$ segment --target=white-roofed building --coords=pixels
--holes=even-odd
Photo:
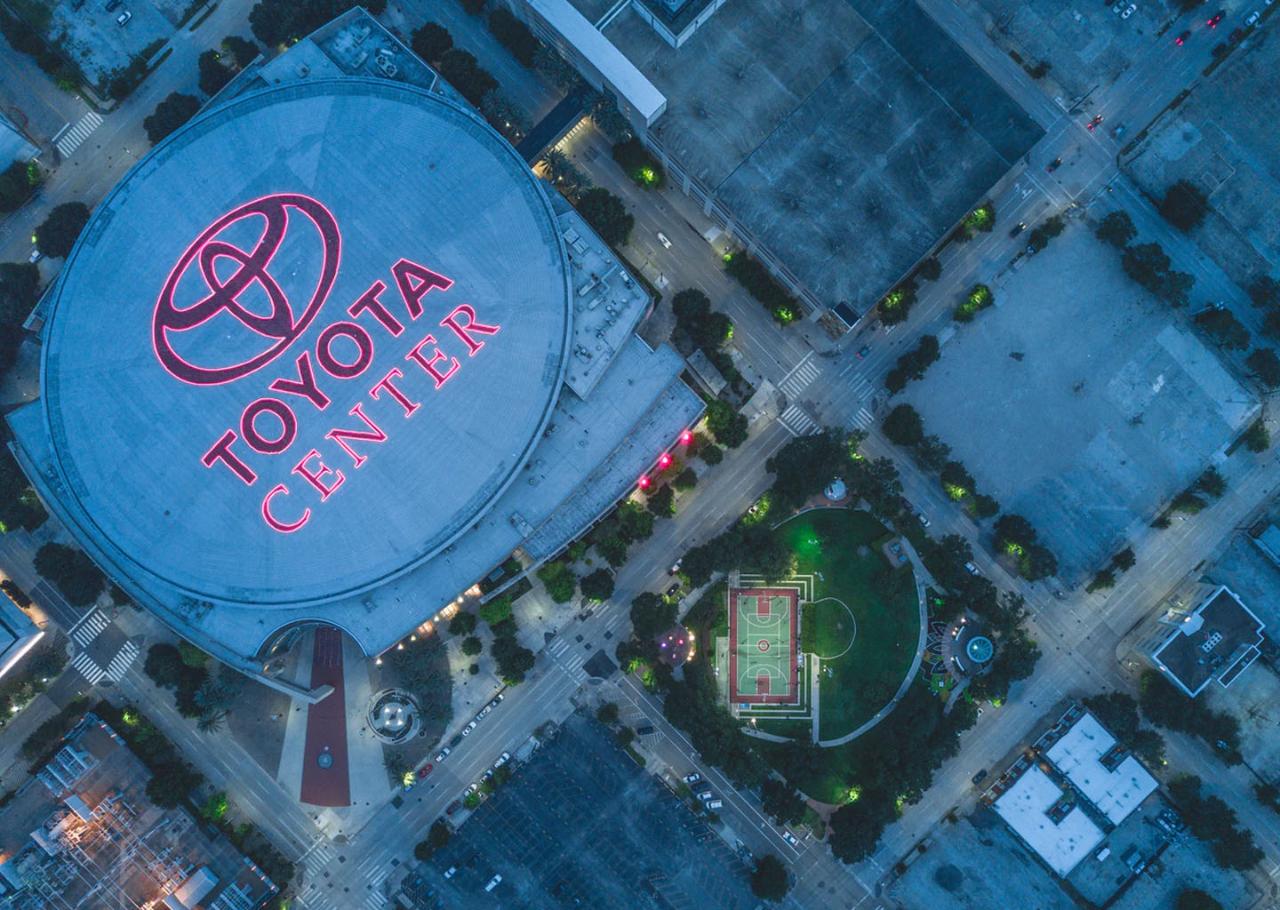
[[[1116,826],[1132,813],[1158,786],[1154,778],[1098,721],[1092,714],[1085,712],[1075,722],[1046,752],[1046,756],[1095,807]]]
[[[994,802],[995,810],[1053,871],[1064,877],[1104,839],[1104,833],[1078,804],[1073,790],[1063,788],[1038,766],[1031,765]]]

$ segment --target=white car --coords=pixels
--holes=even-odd
[[[129,11],[124,11],[117,16],[116,19],[118,26],[123,27],[131,20],[133,14]]]
[[[477,721],[473,719],[463,730],[461,735],[466,736],[475,729],[477,725]]]
[[[1260,18],[1260,11],[1254,11],[1245,19],[1245,27],[1250,27],[1256,24]]]
[[[1130,4],[1121,14],[1121,19],[1127,19],[1137,10],[1136,4]]]
[[[666,249],[672,249],[672,244],[669,238],[663,232],[657,232],[657,237],[659,241]]]
[[[504,751],[496,761],[493,766],[494,769],[502,767],[510,758],[510,754]]]
[[[701,774],[695,771],[685,776],[683,779],[684,783],[691,785],[700,782],[702,778]]]
[[[789,831],[784,829],[782,832],[782,836],[785,841],[792,846],[798,848],[799,842],[795,835]]]
[[[31,264],[35,264],[43,258],[42,252],[37,248],[34,247],[27,261]]]
[[[971,561],[964,563],[964,568],[973,576],[980,577],[981,573],[977,566]]]
[[[451,749],[446,745],[435,758],[435,763],[438,764],[444,761],[447,756],[451,753]]]

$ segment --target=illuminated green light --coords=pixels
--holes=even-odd
[[[967,489],[959,485],[953,484],[946,484],[944,487],[945,491],[950,498],[955,501],[960,501],[969,495]]]
[[[858,801],[861,797],[862,789],[860,786],[851,786],[846,795],[845,801],[848,803],[853,803]]]

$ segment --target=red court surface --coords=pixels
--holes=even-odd
[[[310,686],[332,685],[334,690],[327,698],[308,707],[301,793],[301,801],[313,805],[334,807],[350,805],[350,789],[343,676],[342,632],[330,627],[321,627],[316,630]]]
[[[737,704],[797,704],[800,698],[797,663],[799,591],[787,588],[729,588],[728,595],[730,702]],[[777,615],[775,608],[785,602],[784,615]]]

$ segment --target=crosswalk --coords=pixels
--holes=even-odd
[[[582,668],[586,661],[590,656],[589,650],[585,648],[574,648],[575,643],[567,638],[558,638],[547,647],[547,653],[551,658],[570,678],[579,683],[585,681],[587,674]]]
[[[110,661],[105,675],[117,683],[121,680],[139,654],[139,647],[132,641],[127,641]]]
[[[103,118],[94,111],[89,111],[74,124],[63,128],[53,142],[63,158],[70,157],[73,153],[103,122]]]
[[[866,408],[860,408],[854,417],[851,422],[851,429],[866,430],[873,424],[875,420],[874,415],[869,412]]]
[[[72,662],[73,667],[81,674],[90,685],[96,685],[105,678],[113,682],[120,682],[140,653],[139,647],[133,641],[126,641],[119,651],[114,655],[105,669],[86,651],[81,651]]]
[[[87,652],[81,651],[72,662],[73,667],[81,674],[90,685],[95,685],[107,674],[106,670],[99,666]]]
[[[792,405],[781,414],[779,421],[788,432],[795,436],[803,436],[812,435],[819,432],[821,428],[799,405]]]
[[[70,633],[73,640],[83,648],[87,648],[101,632],[109,626],[110,622],[102,612],[95,608],[74,626]]]
[[[820,376],[820,368],[811,360],[813,352],[811,351],[779,382],[778,387],[790,398],[795,398],[814,381]]]

